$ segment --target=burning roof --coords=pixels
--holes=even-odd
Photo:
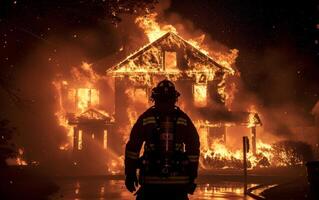
[[[194,70],[197,72],[207,72],[207,70],[212,70],[214,71],[221,70],[228,73],[232,73],[235,71],[233,69],[223,66],[219,64],[204,51],[191,44],[176,34],[172,32],[168,32],[156,40],[148,44],[129,56],[124,60],[115,66],[107,70],[107,72],[116,75],[130,73],[145,73],[150,74],[154,73],[158,74],[161,73],[170,74],[179,73],[178,69],[190,73]],[[164,52],[179,52],[184,58],[179,58],[180,62],[177,66],[179,68],[176,70],[170,70],[162,68],[163,62]]]
[[[259,113],[251,112],[236,112],[232,111],[232,112],[225,110],[217,110],[206,108],[198,108],[199,112],[202,116],[205,116],[205,119],[208,121],[214,122],[215,125],[221,124],[225,124],[228,126],[238,126],[236,125],[245,126],[261,126],[262,124],[261,120],[258,114]]]
[[[82,122],[99,121],[103,121],[107,123],[109,123],[113,120],[112,119],[107,113],[102,113],[102,112],[92,108],[89,109],[79,115],[74,117],[70,117],[69,124],[73,125],[74,124],[78,124],[76,123]]]

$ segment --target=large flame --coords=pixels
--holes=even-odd
[[[149,41],[152,42],[159,38],[169,31],[177,33],[176,29],[171,25],[166,25],[161,27],[157,22],[156,20],[157,16],[157,13],[152,13],[145,16],[139,17],[137,17],[135,21],[145,32],[148,37]]]
[[[128,62],[125,66],[115,70],[117,76],[121,75],[128,77],[131,84],[125,92],[129,102],[126,112],[128,119],[128,124],[121,124],[118,131],[122,134],[123,141],[127,141],[131,129],[137,118],[145,109],[151,105],[147,88],[150,89],[159,81],[154,74],[160,75],[173,81],[176,80],[182,76],[195,77],[195,83],[193,87],[193,101],[196,107],[205,107],[208,103],[208,92],[207,82],[215,80],[217,71],[209,66],[197,63],[193,63],[194,68],[181,71],[176,66],[176,53],[172,52],[164,52],[165,69],[155,67],[163,63],[158,57],[161,53],[157,48],[150,47],[147,54],[146,52],[141,58],[134,60],[131,55],[127,57]],[[195,120],[195,125],[200,135],[201,151],[200,166],[205,169],[212,167],[228,168],[232,167],[241,168],[243,153],[241,149],[231,149],[221,140],[213,140],[209,134],[209,128],[216,127],[231,126],[235,124],[213,124],[204,120]],[[191,38],[186,40],[179,38],[196,49],[229,71],[221,75],[217,88],[218,94],[229,111],[233,100],[236,89],[236,85],[232,84],[228,85],[228,77],[235,74],[234,64],[238,55],[238,49],[233,49],[228,52],[212,50],[203,44],[205,40],[204,34],[197,38]],[[80,68],[73,68],[71,71],[73,82],[76,82],[77,86],[68,92],[68,97],[72,99],[76,98],[76,107],[74,112],[79,115],[91,106],[95,106],[99,104],[99,91],[95,89],[96,82],[102,78],[102,77],[95,73],[90,64],[84,62]],[[248,157],[250,168],[256,167],[277,166],[287,165],[285,158],[290,156],[283,152],[281,161],[274,160],[276,152],[272,145],[266,143],[258,139],[256,146],[256,154],[249,152]],[[183,33],[178,31],[173,25],[161,25],[156,20],[157,14],[153,13],[142,17],[138,17],[135,22],[147,35],[149,42],[153,42],[164,35],[168,32],[172,32],[183,36]],[[68,123],[67,118],[67,110],[62,99],[63,88],[69,87],[69,80],[57,80],[52,83],[57,90],[57,94],[59,103],[59,108],[56,114],[59,124],[64,127],[70,140],[67,143],[60,146],[60,150],[66,150],[72,147],[72,139],[73,135],[72,128]],[[253,106],[248,109],[249,113],[247,128],[256,127],[256,110]],[[112,160],[108,170],[111,173],[117,173],[123,164],[123,158]],[[178,103],[183,107],[186,103],[182,101]],[[196,118],[195,113],[189,113],[192,117]],[[141,59],[143,60],[143,64],[137,64]]]
[[[58,103],[58,108],[55,114],[59,125],[64,128],[68,139],[65,143],[60,145],[59,150],[68,150],[73,147],[73,127],[69,123],[68,114],[73,113],[75,117],[81,114],[90,108],[93,107],[93,108],[106,116],[111,117],[108,113],[104,111],[99,109],[99,92],[96,88],[97,82],[105,78],[100,76],[93,70],[92,66],[93,65],[83,61],[81,67],[74,67],[70,70],[71,74],[71,77],[67,79],[58,79],[52,82],[52,83],[56,90],[56,96]]]
[[[169,24],[163,25],[161,26],[157,21],[157,13],[152,13],[141,17],[139,17],[134,21],[137,23],[139,27],[143,29],[144,33],[148,36],[149,42],[152,42],[156,40],[168,32],[172,32],[176,34],[183,35],[183,34],[178,32],[176,28],[173,25]],[[235,49],[230,50],[230,53],[226,54],[221,52],[212,51],[202,44],[205,38],[204,34],[199,37],[200,39],[196,40],[192,39],[188,39],[187,42],[197,49],[198,49],[204,54],[208,56],[212,57],[221,65],[227,68],[233,73],[235,72],[232,68],[238,55],[238,51],[239,50]]]
[[[206,168],[210,165],[209,160],[212,160],[216,163],[223,167],[241,167],[241,163],[243,154],[241,149],[231,150],[220,140],[214,140],[212,143],[209,134],[209,127],[231,126],[234,124],[212,124],[207,121],[197,120],[195,123],[200,135],[201,149],[201,167]],[[233,83],[227,85],[227,79],[229,75],[234,75],[235,71],[233,68],[238,54],[238,49],[232,49],[228,54],[221,51],[213,51],[203,44],[205,38],[204,34],[199,37],[186,40],[186,42],[198,49],[207,56],[213,58],[216,62],[229,70],[229,74],[225,73],[221,79],[218,86],[218,93],[228,109],[231,110],[230,107],[234,98],[234,93],[236,90],[236,85]],[[215,77],[215,72],[207,66],[200,65],[200,66],[195,65],[195,68],[190,70],[186,70],[186,73],[190,76],[196,76],[196,83],[193,87],[194,99],[195,106],[200,107],[205,107],[207,104],[207,81],[213,80]],[[143,29],[149,40],[151,42],[155,41],[169,31],[183,36],[183,32],[179,32],[172,24],[161,25],[156,21],[157,14],[150,14],[142,17],[138,17],[135,21],[139,27]],[[251,168],[258,166],[261,167],[270,165],[275,166],[279,166],[286,165],[282,162],[273,162],[275,151],[271,145],[259,140],[256,142],[256,154],[248,153],[248,158]],[[174,63],[174,54],[165,54],[165,66],[174,66],[172,67],[166,67],[164,71],[155,71],[155,73],[162,74],[174,81],[181,76],[182,72],[175,67],[176,63]],[[138,72],[142,72],[146,74],[152,74],[154,69],[149,69],[143,66],[141,68],[132,61],[129,64],[130,68],[121,68],[122,72],[126,72],[132,76]],[[249,115],[247,121],[247,128],[257,127],[258,122],[256,119],[257,110],[253,105],[248,109]],[[128,110],[128,116],[135,116],[130,118],[132,123],[136,118],[136,113],[132,110]],[[157,52],[154,48],[151,52],[152,57],[156,57]],[[203,80],[202,76],[204,71],[205,76]],[[136,97],[132,97],[132,92],[130,98],[135,99]],[[145,61],[149,58],[145,57]],[[283,157],[287,157],[287,155],[283,155]]]

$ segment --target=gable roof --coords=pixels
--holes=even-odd
[[[213,125],[227,124],[230,126],[239,126],[237,125],[243,126],[247,126],[251,124],[255,125],[256,126],[262,126],[262,122],[258,114],[259,113],[234,111],[229,111],[225,109],[219,110],[214,109],[216,108],[210,108],[204,107],[206,108],[198,108],[199,113],[202,117],[206,119],[206,121],[212,124]]]
[[[108,120],[111,118],[107,116],[96,110],[92,108],[91,108],[82,113],[78,116],[77,117],[78,119],[83,120]]]
[[[106,114],[105,114],[95,109],[91,108],[89,108],[89,109],[82,113],[78,115],[71,115],[68,120],[68,123],[71,125],[76,125],[80,123],[104,123],[108,124],[112,123],[112,117],[108,116],[107,112]]]
[[[228,68],[219,64],[212,58],[204,53],[199,49],[194,46],[176,34],[172,32],[168,32],[153,42],[146,45],[132,54],[130,55],[125,59],[116,65],[112,67],[107,70],[107,73],[111,73],[124,72],[120,70],[123,67],[131,61],[131,60],[136,58],[152,48],[152,47],[160,45],[161,43],[165,41],[172,44],[176,44],[180,47],[182,46],[186,48],[187,49],[189,49],[195,53],[200,57],[208,62],[213,66],[230,73],[234,71],[232,70],[234,69]],[[140,71],[138,72],[150,72],[146,69],[139,69]]]

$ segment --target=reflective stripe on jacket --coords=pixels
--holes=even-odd
[[[156,128],[156,116],[154,116],[154,107],[151,107],[139,117],[137,121],[132,128],[129,140],[126,145],[125,156],[125,175],[135,174],[138,167],[138,162],[139,153],[144,142],[150,145],[144,145],[152,148],[151,144],[150,139],[152,131]],[[177,141],[174,141],[178,144],[175,148],[181,149],[182,146],[184,146],[185,153],[189,160],[189,173],[187,178],[187,182],[190,179],[195,179],[197,176],[200,143],[199,142],[199,137],[196,129],[189,117],[183,112],[178,108],[173,111],[177,114],[176,125],[176,130],[175,137]],[[159,180],[152,179],[145,182],[153,181],[163,182],[167,181],[173,183],[173,182],[182,183],[186,182],[186,180],[176,180],[173,178],[169,177],[166,179],[162,179],[158,176]]]

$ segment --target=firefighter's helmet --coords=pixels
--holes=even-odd
[[[158,85],[152,89],[151,99],[155,101],[156,100],[161,100],[163,101],[171,99],[177,99],[180,95],[180,94],[175,88],[174,84],[170,81],[166,79],[158,83]]]

